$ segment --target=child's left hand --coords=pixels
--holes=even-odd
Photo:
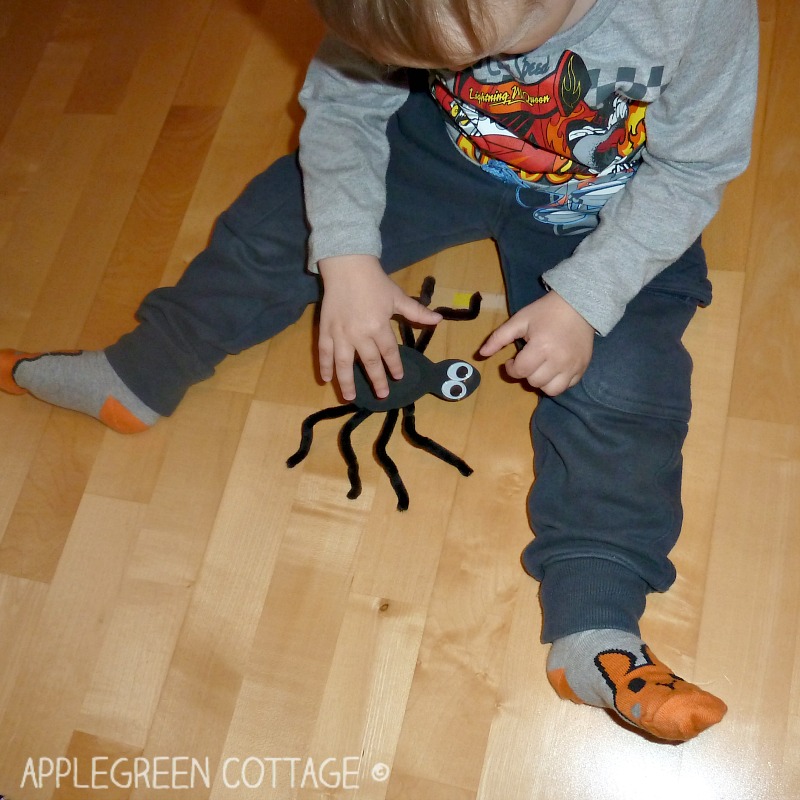
[[[591,360],[595,332],[592,326],[556,292],[550,291],[547,295],[520,310],[491,334],[479,351],[482,356],[489,357],[517,339],[524,339],[527,345],[504,365],[508,376],[526,381],[552,397],[579,383]]]

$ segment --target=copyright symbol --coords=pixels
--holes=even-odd
[[[382,783],[388,780],[391,771],[389,765],[379,762],[372,767],[371,774],[374,781]]]

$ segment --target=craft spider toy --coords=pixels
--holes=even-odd
[[[354,370],[356,397],[352,403],[323,409],[310,415],[302,422],[300,447],[287,461],[287,467],[294,467],[307,457],[312,443],[313,429],[318,421],[352,415],[339,432],[339,447],[347,466],[350,489],[346,497],[353,500],[359,496],[362,488],[358,462],[351,440],[353,431],[372,414],[382,412],[387,415],[375,443],[375,457],[388,477],[397,497],[397,510],[404,511],[409,507],[409,496],[396,465],[386,450],[402,409],[402,430],[409,442],[457,468],[466,477],[474,471],[463,460],[433,440],[416,432],[415,401],[429,393],[450,401],[460,400],[473,393],[480,383],[480,373],[469,363],[459,360],[450,360],[434,363],[423,354],[435,331],[435,327],[424,328],[416,341],[412,328],[402,319],[399,324],[402,341],[399,347],[404,373],[402,380],[389,382],[389,395],[381,400],[376,398],[361,366]],[[448,320],[471,320],[476,318],[480,310],[481,296],[476,292],[471,297],[469,307],[463,310],[437,306],[435,310]],[[427,307],[430,303],[435,283],[431,276],[424,280],[418,301]]]

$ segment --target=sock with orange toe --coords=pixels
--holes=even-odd
[[[728,709],[719,698],[680,678],[656,658],[646,644],[636,635],[624,631],[608,629],[584,631],[558,639],[552,645],[547,662],[548,679],[560,697],[574,702],[612,709],[625,720],[659,738],[671,741],[686,741],[720,721]]]
[[[161,417],[135,396],[114,371],[103,351],[54,352],[38,354],[4,350],[0,352],[0,388],[13,394],[24,394],[28,392],[40,399],[55,405],[87,414],[98,419],[116,431],[123,433],[135,433],[147,430]]]

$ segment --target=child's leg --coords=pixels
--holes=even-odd
[[[281,159],[255,179],[217,222],[207,248],[195,258],[175,286],[156,289],[145,298],[137,311],[138,327],[104,351],[38,354],[18,354],[7,350],[0,354],[0,388],[17,393],[27,391],[53,404],[88,413],[121,432],[137,432],[154,423],[162,415],[171,414],[190,385],[211,376],[216,365],[227,355],[269,337],[298,318],[307,304],[319,296],[318,280],[305,270],[306,229],[299,172],[294,156]]]
[[[211,376],[222,358],[270,338],[296,320],[306,306],[320,297],[320,281],[306,270],[307,229],[302,193],[302,180],[295,156],[286,156],[253,181],[238,200],[219,219],[207,249],[192,262],[176,286],[157,289],[145,298],[137,314],[140,326],[101,353],[18,354],[12,351],[0,352],[0,389],[17,393],[30,392],[47,401],[94,415],[119,431],[134,432],[145,428],[161,416],[171,414],[190,385]],[[387,176],[387,206],[382,233],[384,244],[383,264],[391,272],[451,245],[489,236],[488,227],[479,212],[493,209],[502,188],[498,182],[466,164],[447,137],[437,108],[426,92],[414,93],[388,127],[392,155]]]
[[[580,385],[560,396],[541,399],[532,422],[537,478],[530,497],[530,515],[536,537],[522,555],[527,570],[540,581],[544,618],[543,640],[554,642],[548,662],[548,676],[561,697],[611,708],[628,721],[663,739],[686,740],[719,721],[727,710],[721,700],[674,675],[640,640],[638,624],[649,591],[666,591],[676,576],[668,555],[678,536],[682,520],[681,495],[682,448],[690,412],[690,359],[680,339],[695,310],[695,300],[645,289],[630,305],[620,324],[606,337],[596,342],[594,357]]]
[[[139,326],[105,351],[113,368],[136,395],[162,415],[171,415],[190,386],[213,375],[216,367],[227,355],[236,354],[277,334],[298,319],[307,305],[320,297],[319,279],[306,271],[307,227],[305,221],[300,171],[294,154],[280,159],[250,182],[240,197],[218,219],[208,246],[192,261],[175,286],[160,288],[146,295],[137,312]]]
[[[523,553],[524,567],[541,582],[543,641],[553,643],[548,660],[548,675],[559,696],[615,710],[624,718],[661,739],[686,740],[721,719],[726,709],[720,700],[671,674],[639,637],[639,623],[649,591],[666,591],[676,576],[668,556],[681,527],[681,450],[689,420],[691,361],[680,340],[697,304],[710,299],[703,253],[698,243],[631,302],[622,320],[607,337],[597,337],[592,361],[581,383],[553,399],[542,395],[532,421],[536,475],[529,501],[530,520],[536,537]],[[546,236],[537,225],[520,234],[518,220],[512,220],[500,243],[512,312],[544,293],[537,280],[541,273],[571,253],[578,240]],[[536,268],[531,267],[518,241],[537,254]]]

